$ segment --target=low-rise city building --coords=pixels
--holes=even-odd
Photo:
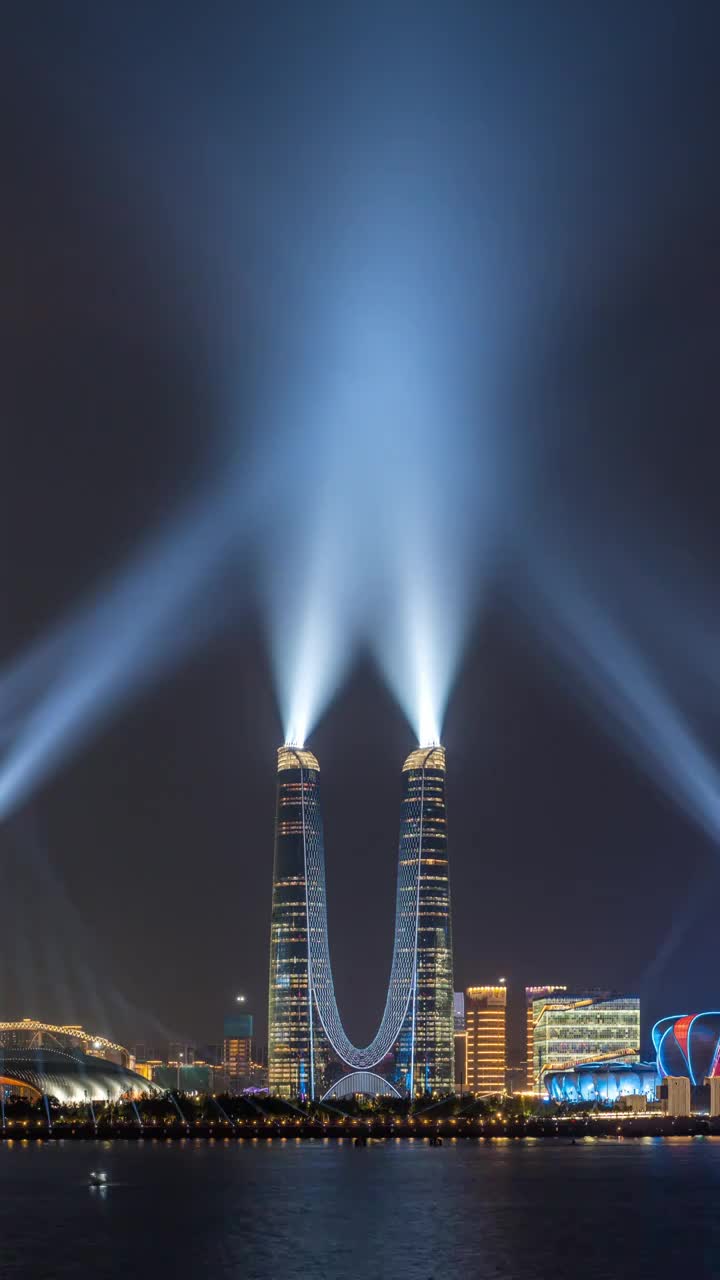
[[[578,1064],[570,1068],[547,1072],[544,1077],[544,1086],[550,1101],[574,1105],[582,1103],[591,1106],[596,1104],[613,1105],[628,1097],[642,1096],[648,1101],[654,1101],[659,1081],[655,1062],[638,1062],[630,1063],[619,1060],[608,1060],[599,1062]]]
[[[640,1057],[640,1001],[638,997],[611,992],[594,990],[575,993],[552,993],[533,1000],[533,1076],[537,1091],[542,1095],[546,1092],[545,1076],[573,1069],[583,1063],[600,1064],[604,1061],[638,1062]]]
[[[685,1076],[672,1076],[664,1078],[659,1090],[660,1096],[667,1114],[672,1117],[688,1117],[691,1113],[691,1087],[689,1077]]]

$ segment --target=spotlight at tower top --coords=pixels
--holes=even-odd
[[[456,616],[441,596],[436,601],[427,584],[422,585],[412,576],[406,586],[408,591],[398,597],[396,613],[374,637],[375,652],[383,675],[414,732],[419,746],[435,746],[441,742],[444,715],[460,657],[461,642],[459,631],[455,624]]]
[[[315,555],[316,563],[310,575],[311,580],[306,590],[300,592],[298,585],[304,579],[299,571],[295,577],[282,579],[286,591],[278,596],[271,635],[278,701],[284,732],[285,745],[301,749],[334,697],[354,652],[337,587],[338,573],[331,556],[323,550]]]
[[[419,687],[417,703],[418,707],[417,724],[418,743],[420,747],[440,745],[440,728],[436,705],[431,692],[431,683],[427,676],[426,670],[421,669],[419,673]]]

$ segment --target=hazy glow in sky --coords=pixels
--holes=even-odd
[[[504,144],[489,128],[479,132],[466,106],[484,80],[460,41],[457,64],[448,49],[441,54],[454,93],[428,93],[439,72],[437,41],[419,24],[416,51],[408,56],[404,25],[380,13],[338,13],[323,28],[322,76],[303,22],[288,17],[285,90],[266,99],[268,69],[277,52],[273,35],[257,60],[250,50],[252,88],[233,64],[215,93],[188,113],[185,74],[180,75],[167,100],[173,145],[151,133],[131,155],[145,179],[136,190],[155,193],[163,226],[171,213],[178,258],[195,265],[209,292],[188,293],[188,333],[208,315],[220,411],[210,430],[229,435],[239,466],[213,496],[138,557],[62,627],[63,646],[42,639],[28,669],[21,661],[0,687],[0,739],[7,751],[0,770],[0,815],[11,811],[125,696],[194,642],[198,599],[212,573],[232,550],[253,556],[285,737],[304,741],[332,700],[360,648],[370,650],[420,742],[437,740],[464,643],[486,585],[497,488],[497,349],[503,293],[497,241],[504,233],[505,191],[492,212],[483,173],[494,172]],[[138,86],[157,110],[157,68],[140,60]],[[201,156],[206,182],[181,182]],[[36,686],[16,704],[27,672]]]
[[[466,635],[485,586],[497,480],[498,446],[494,428],[490,345],[476,318],[469,318],[458,249],[464,212],[446,178],[434,188],[427,175],[433,156],[418,152],[422,128],[416,118],[407,137],[370,117],[342,138],[345,181],[329,192],[307,175],[305,190],[320,194],[297,211],[295,248],[283,310],[285,377],[268,404],[268,438],[276,463],[276,502],[261,539],[265,548],[258,580],[268,622],[281,713],[287,739],[305,738],[329,704],[358,647],[369,648],[420,742],[437,740]],[[488,366],[486,404],[477,398],[477,376]]]
[[[269,594],[271,601],[270,640],[279,703],[282,709],[285,742],[303,746],[317,719],[332,697],[348,667],[354,652],[354,638],[347,593],[343,590],[342,569],[337,563],[338,542],[332,530],[328,529],[307,549],[299,532],[295,548],[287,550],[291,563],[280,568],[274,577],[272,564],[267,569],[272,585]]]

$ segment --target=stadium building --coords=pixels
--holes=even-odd
[[[701,1086],[707,1080],[720,1077],[720,1012],[710,1011],[697,1014],[666,1017],[658,1021],[652,1029],[652,1038],[657,1057],[657,1070],[660,1077],[688,1076],[692,1086]]]

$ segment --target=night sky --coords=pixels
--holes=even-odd
[[[12,4],[4,11],[0,228],[3,424],[0,478],[0,756],[9,753],[46,687],[41,679],[17,715],[6,707],[18,661],[79,610],[88,617],[130,563],[200,496],[237,487],[237,506],[298,527],[324,495],[322,449],[305,448],[312,387],[277,436],[269,405],[282,403],[291,343],[323,367],[323,337],[305,309],[302,280],[326,288],[326,232],[332,210],[352,252],[376,200],[388,254],[405,252],[403,213],[431,207],[440,242],[421,241],[431,312],[454,319],[445,337],[463,408],[463,432],[433,426],[438,507],[428,504],[428,534],[460,512],[463,579],[462,651],[442,734],[447,749],[456,988],[507,976],[517,999],[525,982],[618,988],[642,995],[644,1040],[657,1016],[716,1007],[715,914],[720,877],[720,790],[696,782],[720,760],[717,452],[720,266],[718,24],[713,5],[548,3],[97,5]],[[128,1042],[175,1034],[212,1042],[241,990],[265,1037],[276,747],[282,739],[265,605],[284,551],[250,515],[169,628],[188,641],[170,658],[140,653],[121,695],[42,773],[0,825],[0,1016],[78,1021]],[[354,643],[349,668],[309,741],[322,766],[331,944],[340,1009],[357,1044],[372,1037],[383,1006],[391,953],[401,765],[415,738],[365,643]],[[390,498],[361,471],[343,497],[358,547]],[[488,378],[492,378],[492,537],[475,518],[489,484],[484,462]],[[352,544],[341,544],[340,576],[353,580]],[[252,491],[256,457],[266,459],[262,495]],[[394,223],[387,224],[381,192],[390,183]],[[92,671],[92,647],[75,668],[74,680]],[[342,452],[344,421],[337,415],[331,429]]]

